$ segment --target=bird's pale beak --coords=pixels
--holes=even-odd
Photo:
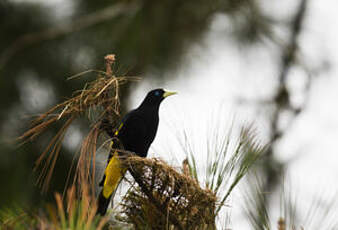
[[[165,98],[169,96],[177,94],[177,92],[175,92],[165,91],[163,95],[164,99]]]

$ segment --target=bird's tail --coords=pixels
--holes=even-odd
[[[112,196],[111,195],[107,198],[106,199],[103,195],[103,190],[102,190],[99,195],[98,200],[98,206],[96,214],[100,214],[99,215],[103,216],[105,215],[110,202]]]
[[[98,200],[98,207],[97,214],[104,215],[106,212],[112,196],[114,195],[118,186],[126,171],[126,168],[122,166],[122,165],[117,152],[115,152],[113,156],[110,160],[105,170],[105,174],[103,179],[100,184],[103,184],[103,187],[99,195]]]

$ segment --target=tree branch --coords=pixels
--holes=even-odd
[[[17,53],[27,47],[43,41],[52,40],[57,38],[95,25],[111,19],[123,14],[134,12],[138,9],[137,5],[133,4],[115,4],[111,6],[98,11],[68,22],[61,25],[53,28],[49,28],[38,32],[29,33],[22,36],[17,39],[6,49],[0,54],[0,69]]]

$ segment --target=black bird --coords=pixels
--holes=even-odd
[[[146,157],[148,150],[156,135],[159,122],[159,108],[162,101],[167,97],[177,93],[163,90],[164,89],[155,89],[149,92],[139,107],[131,111],[125,116],[123,118],[118,128],[114,133],[112,130],[106,130],[108,134],[112,137],[111,148],[116,149],[123,149],[134,153],[141,157]],[[124,176],[126,169],[121,166],[121,160],[119,157],[124,154],[116,151],[111,151],[108,160],[104,175],[100,185],[103,186],[98,199],[98,208],[97,213],[101,215],[105,215],[113,193],[116,189],[122,177]]]

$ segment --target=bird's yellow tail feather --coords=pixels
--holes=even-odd
[[[102,193],[105,198],[107,198],[114,192],[117,187],[119,183],[119,182],[124,175],[126,171],[126,169],[122,166],[121,161],[119,157],[117,152],[115,152],[113,156],[110,160],[105,170],[105,179]]]

